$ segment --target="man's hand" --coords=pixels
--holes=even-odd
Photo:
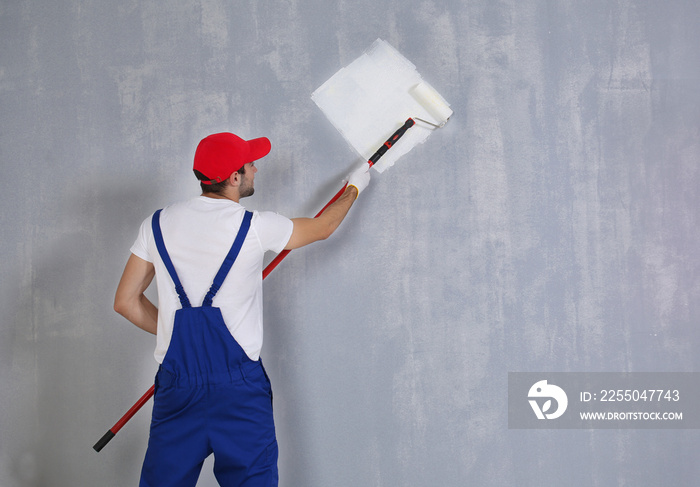
[[[370,179],[370,168],[369,164],[363,162],[362,166],[359,167],[349,174],[347,180],[348,180],[347,187],[353,186],[357,189],[357,193],[356,197],[368,186]]]

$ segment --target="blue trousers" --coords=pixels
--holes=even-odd
[[[218,307],[179,309],[180,319],[176,318],[176,324],[170,346],[156,377],[156,386],[150,436],[141,476],[141,487],[176,487],[195,486],[204,461],[210,454],[214,453],[214,474],[221,486],[230,487],[276,486],[278,481],[277,463],[278,453],[272,410],[272,395],[269,381],[260,361],[255,362],[250,360],[226,328]]]

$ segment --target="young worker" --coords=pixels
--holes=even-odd
[[[262,292],[263,257],[265,252],[298,248],[329,237],[343,220],[356,198],[369,182],[369,164],[350,173],[345,192],[317,218],[287,218],[272,212],[247,211],[238,201],[254,192],[255,162],[270,153],[270,141],[266,138],[245,140],[231,133],[218,133],[204,138],[196,149],[193,169],[203,188],[200,196],[163,208],[143,222],[117,289],[114,309],[137,326],[156,335],[155,358],[160,364],[155,381],[156,385],[149,441],[141,476],[140,486],[194,486],[206,457],[214,453],[214,473],[221,486],[276,486],[278,450],[274,427],[270,384],[259,357],[263,339]],[[158,293],[158,308],[143,295],[155,275]]]

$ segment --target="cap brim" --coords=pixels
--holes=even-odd
[[[252,162],[262,158],[269,154],[271,148],[271,144],[268,138],[264,137],[259,137],[261,138],[252,139],[247,142],[250,150],[248,160]]]

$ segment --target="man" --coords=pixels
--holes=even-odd
[[[296,218],[291,220],[272,212],[248,212],[238,201],[254,192],[255,161],[269,154],[271,144],[267,138],[245,140],[231,133],[212,134],[202,140],[196,149],[193,168],[201,184],[203,195],[160,210],[143,222],[116,292],[114,308],[135,325],[156,335],[155,359],[159,362],[149,442],[141,476],[141,486],[194,486],[206,456],[214,453],[214,474],[221,486],[277,486],[277,446],[273,420],[270,384],[259,357],[262,341],[262,269],[264,252],[298,248],[329,237],[341,223],[360,192],[369,184],[369,164],[351,172],[345,192],[317,218]],[[143,295],[155,275],[158,291],[158,308]]]

